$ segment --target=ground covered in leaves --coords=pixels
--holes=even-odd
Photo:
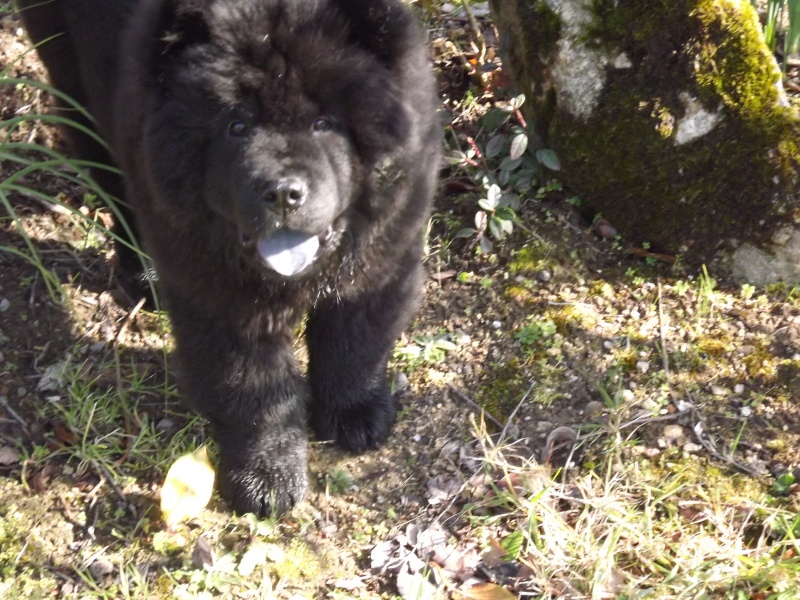
[[[391,373],[401,409],[394,434],[385,449],[355,458],[323,444],[311,443],[309,499],[282,521],[232,515],[217,498],[200,517],[169,531],[158,510],[160,484],[174,458],[207,441],[203,423],[182,409],[169,376],[169,328],[164,316],[147,312],[118,292],[104,227],[110,224],[109,212],[61,166],[29,169],[14,157],[39,156],[27,143],[60,149],[59,132],[32,115],[46,112],[47,93],[14,78],[42,79],[42,73],[5,1],[0,31],[0,115],[4,128],[0,221],[0,597],[474,598],[561,598],[672,597],[791,598],[800,584],[797,543],[800,416],[800,286],[776,285],[766,289],[734,286],[703,270],[625,244],[609,222],[588,220],[573,208],[580,202],[560,189],[557,172],[540,168],[517,198],[510,235],[481,178],[509,150],[518,113],[504,92],[492,25],[477,5],[472,15],[433,7],[427,13],[441,86],[449,157],[428,241],[425,305],[394,353]],[[507,121],[491,127],[486,122],[499,109]],[[541,164],[557,168],[552,156],[538,154]]]

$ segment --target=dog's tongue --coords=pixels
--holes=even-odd
[[[301,272],[315,260],[319,245],[319,236],[283,229],[258,242],[258,252],[270,268],[283,276],[290,276]]]

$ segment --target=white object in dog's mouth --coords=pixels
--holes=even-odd
[[[283,276],[292,276],[300,273],[310,266],[316,259],[320,245],[319,235],[312,235],[287,229],[282,229],[257,242],[257,248],[260,256],[272,270]]]

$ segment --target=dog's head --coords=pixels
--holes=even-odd
[[[211,227],[246,261],[279,278],[302,278],[312,273],[367,224],[392,212],[376,188],[401,175],[394,157],[408,150],[405,145],[413,129],[413,111],[401,72],[406,53],[417,41],[416,28],[400,2],[362,2],[350,0],[162,0],[147,72],[141,76],[151,83],[148,123],[143,123],[147,168],[170,215],[182,213],[202,227]]]

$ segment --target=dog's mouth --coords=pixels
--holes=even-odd
[[[258,240],[255,245],[258,254],[262,261],[273,271],[285,277],[290,277],[304,272],[322,255],[325,247],[343,227],[342,219],[338,219],[319,234],[310,234],[286,228],[280,229]]]

